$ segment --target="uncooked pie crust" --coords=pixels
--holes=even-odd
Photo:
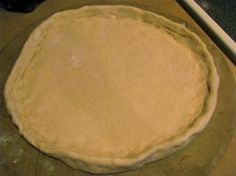
[[[82,8],[56,13],[34,30],[27,41],[8,79],[5,90],[6,103],[14,121],[19,128],[21,134],[32,144],[43,152],[60,159],[74,168],[95,173],[113,173],[138,168],[146,163],[160,159],[180,149],[198,133],[204,129],[213,114],[217,99],[217,92],[219,83],[216,69],[212,58],[205,45],[198,36],[180,24],[173,22],[162,16],[136,8],[127,6],[86,6]]]

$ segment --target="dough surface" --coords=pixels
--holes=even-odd
[[[196,35],[184,27],[156,14],[132,7],[124,6],[87,6],[79,9],[60,12],[53,15],[33,31],[26,43],[8,79],[5,90],[6,103],[10,112],[22,135],[31,143],[42,151],[62,160],[72,167],[95,173],[112,173],[137,168],[148,162],[162,158],[182,147],[197,133],[203,130],[213,113],[217,99],[218,79],[217,73],[211,56],[202,42]]]

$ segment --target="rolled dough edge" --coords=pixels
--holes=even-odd
[[[204,129],[210,120],[215,108],[217,100],[219,81],[216,68],[211,55],[204,44],[198,36],[180,24],[173,22],[166,18],[150,12],[133,7],[117,5],[111,6],[85,6],[80,9],[80,15],[96,14],[99,11],[105,11],[115,15],[122,13],[129,13],[135,16],[140,20],[147,23],[151,23],[155,21],[165,23],[166,27],[175,31],[175,32],[190,38],[200,46],[207,58],[205,61],[208,65],[210,73],[207,81],[208,83],[209,93],[205,103],[204,109],[202,113],[190,126],[190,127],[181,134],[171,139],[160,144],[154,145],[135,156],[123,158],[114,158],[90,156],[63,150],[65,149],[53,149],[44,145],[38,144],[24,128],[18,117],[22,115],[22,112],[18,112],[15,107],[17,102],[17,97],[14,93],[14,89],[13,84],[16,80],[18,75],[13,74],[18,70],[22,70],[21,61],[18,59],[8,79],[4,92],[8,110],[12,115],[13,121],[19,128],[21,134],[32,144],[43,152],[60,159],[73,168],[89,172],[102,174],[107,173],[113,173],[135,169],[140,167],[147,163],[163,158],[172,153],[178,150],[188,143],[193,137]],[[36,35],[37,30],[44,28],[48,23],[46,19],[29,37]],[[33,44],[36,48],[38,43],[31,43],[27,41],[24,46],[25,48]],[[53,15],[51,18],[58,17],[66,12],[60,12]],[[67,10],[66,13],[77,13],[78,10]],[[34,53],[27,53],[27,56],[31,55]],[[26,53],[21,53],[21,55],[26,54]]]

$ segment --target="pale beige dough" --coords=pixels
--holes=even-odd
[[[214,110],[217,96],[218,78],[212,59],[205,46],[197,36],[182,26],[156,14],[127,6],[90,6],[79,9],[66,11],[55,14],[36,28],[27,41],[15,65],[6,85],[5,94],[8,108],[11,113],[23,136],[31,143],[42,151],[61,159],[72,167],[95,173],[103,173],[116,172],[140,167],[145,163],[161,158],[175,151],[189,141],[194,134],[200,132],[207,124]]]

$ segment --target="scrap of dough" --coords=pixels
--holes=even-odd
[[[6,103],[9,110],[22,135],[37,148],[46,153],[62,160],[70,166],[86,171],[96,173],[112,173],[140,167],[144,164],[164,157],[177,150],[187,143],[195,134],[203,130],[212,116],[217,100],[217,93],[219,81],[212,57],[201,40],[193,33],[184,27],[163,17],[153,13],[129,6],[87,6],[79,9],[60,12],[53,15],[33,31],[26,43],[8,79],[5,90]]]

